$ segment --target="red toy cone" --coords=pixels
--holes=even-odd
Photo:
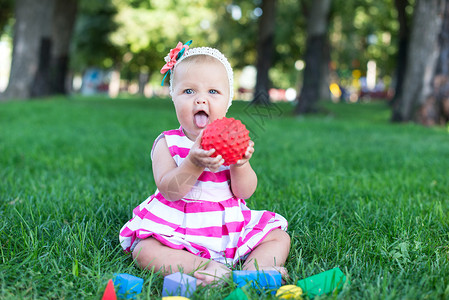
[[[112,279],[109,280],[103,295],[102,300],[117,300],[117,297],[115,292],[114,285]]]

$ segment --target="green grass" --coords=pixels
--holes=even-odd
[[[291,275],[290,283],[335,267],[340,267],[352,281],[337,297],[344,299],[449,299],[449,134],[445,128],[426,128],[412,124],[394,125],[389,123],[389,108],[381,103],[357,104],[326,104],[327,114],[300,118],[293,116],[291,104],[279,104],[268,110],[249,108],[246,103],[235,102],[227,115],[241,119],[249,127],[256,150],[251,162],[259,178],[258,190],[248,202],[250,208],[274,210],[287,218],[293,247],[286,265]],[[118,231],[131,216],[132,209],[154,191],[149,152],[154,139],[161,131],[178,127],[171,101],[164,99],[126,99],[119,100],[70,98],[0,104],[0,299],[31,299],[100,299],[108,280],[115,273],[130,273],[145,279],[144,289],[139,299],[157,299],[161,295],[162,277],[138,269],[118,245]],[[218,289],[200,288],[191,299],[223,299],[234,289],[232,285]],[[248,291],[252,298],[271,299],[271,295]]]

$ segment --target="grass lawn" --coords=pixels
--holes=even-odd
[[[267,110],[248,107],[246,103],[235,102],[228,115],[242,120],[249,127],[256,150],[251,162],[260,179],[257,191],[247,202],[251,208],[276,211],[287,218],[293,245],[287,263],[292,285],[298,280],[338,266],[352,281],[336,298],[344,299],[449,299],[449,134],[446,128],[426,128],[412,124],[394,125],[389,123],[389,109],[384,103],[352,104],[326,104],[327,114],[310,117],[293,117],[291,104],[278,104]],[[171,101],[164,99],[86,99],[70,98],[0,104],[0,299],[100,299],[108,280],[116,273],[128,273],[144,278],[144,290],[138,299],[158,299],[161,295],[163,277],[137,268],[118,243],[118,233],[122,225],[131,218],[132,209],[155,191],[149,154],[152,143],[161,131],[178,127]],[[236,287],[232,284],[221,288],[199,288],[192,299],[223,299]],[[250,298],[270,299],[275,297],[248,290]]]

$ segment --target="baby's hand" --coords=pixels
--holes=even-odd
[[[214,157],[210,157],[215,151],[215,149],[211,149],[207,151],[201,148],[201,144],[202,132],[197,138],[188,155],[188,157],[192,163],[199,167],[206,168],[210,169],[211,171],[216,172],[219,168],[219,167],[223,165],[224,161],[221,155]]]
[[[236,162],[235,166],[237,166],[238,167],[243,165],[250,160],[251,157],[255,150],[254,149],[254,143],[251,139],[250,141],[246,151],[244,157]]]

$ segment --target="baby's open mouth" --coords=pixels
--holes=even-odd
[[[203,111],[198,111],[194,116],[194,122],[197,127],[202,128],[206,127],[208,123],[209,119],[208,115],[207,113]]]

